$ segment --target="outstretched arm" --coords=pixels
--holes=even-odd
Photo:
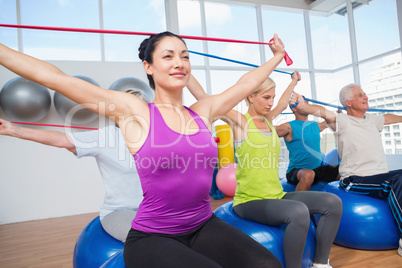
[[[402,116],[400,116],[392,114],[385,114],[384,117],[384,125],[399,123],[401,123],[402,121]]]
[[[58,131],[45,130],[33,129],[22,127],[18,127],[8,121],[4,120],[0,118],[0,135],[6,135],[12,137],[18,138],[35,142],[51,146],[60,148],[64,148],[75,154],[77,153],[76,148],[72,141],[70,141],[68,135],[62,132]]]
[[[323,118],[326,122],[329,127],[333,130],[336,130],[336,114],[326,109],[325,107],[317,105],[311,105],[306,102],[303,97],[303,96],[295,92],[292,95],[290,102],[290,105],[294,105],[297,103],[296,109],[300,109],[302,111],[315,116]]]
[[[287,108],[289,104],[289,101],[291,97],[293,91],[298,82],[301,78],[300,73],[296,70],[292,75],[292,80],[287,88],[282,95],[278,102],[278,103],[274,109],[266,116],[269,121],[271,122]]]
[[[72,100],[94,112],[107,117],[112,116],[116,118],[120,115],[125,114],[129,114],[130,106],[128,100],[134,100],[134,106],[131,101],[131,107],[136,107],[135,100],[141,105],[142,100],[134,96],[128,96],[122,92],[104,89],[78,78],[70,76],[64,73],[55,66],[51,64],[14,50],[0,44],[0,64],[6,68],[20,76],[60,93]],[[114,105],[118,103],[120,105]]]

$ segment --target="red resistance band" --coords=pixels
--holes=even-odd
[[[285,54],[284,58],[287,65],[288,66],[292,64],[293,64],[293,62],[286,51],[285,50]],[[272,38],[269,42],[268,44],[271,45],[273,45],[273,42],[274,38]]]
[[[35,123],[21,122],[10,122],[16,124],[34,125],[42,126],[57,127],[72,128],[81,129],[94,130],[98,130],[98,128],[83,127],[73,126],[60,125],[50,124]],[[0,121],[0,125],[2,124]]]

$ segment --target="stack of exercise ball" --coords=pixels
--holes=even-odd
[[[215,128],[216,132],[216,136],[218,141],[217,145],[218,147],[218,171],[215,179],[217,188],[226,196],[231,197],[235,196],[235,191],[237,183],[236,180],[236,173],[237,163],[235,163],[234,149],[233,142],[233,136],[232,131],[229,125],[217,125]]]

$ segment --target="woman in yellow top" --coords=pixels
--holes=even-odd
[[[279,179],[279,157],[281,145],[275,129],[272,124],[273,119],[282,113],[289,103],[290,97],[300,78],[299,72],[295,70],[290,84],[279,100],[277,106],[273,108],[275,93],[275,82],[269,78],[254,92],[245,99],[248,106],[248,112],[244,115],[234,110],[228,113],[225,118],[221,118],[231,126],[235,144],[237,160],[237,170],[236,175],[237,185],[233,204],[235,212],[241,217],[245,219],[268,225],[276,225],[287,224],[283,241],[285,260],[287,268],[301,267],[302,257],[310,222],[310,214],[322,214],[317,226],[316,239],[316,249],[313,267],[330,268],[328,257],[330,250],[338,229],[342,213],[342,202],[337,196],[330,193],[313,191],[302,191],[285,193]],[[200,91],[194,89],[197,87],[196,80],[191,78],[188,87],[193,94]],[[195,94],[195,98],[202,98],[202,94]]]

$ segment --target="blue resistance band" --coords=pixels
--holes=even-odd
[[[322,105],[331,107],[342,110],[346,110],[344,107],[331,104],[315,100],[307,98],[303,96],[303,99],[310,102]],[[402,112],[402,110],[392,109],[379,109],[371,108],[366,111],[371,112]],[[297,102],[289,107],[291,108],[292,109],[298,105],[298,102]]]
[[[230,62],[248,66],[253,67],[260,67],[257,65],[248,63],[240,61],[230,59],[214,55],[198,52],[189,50],[188,52],[191,53],[199,55],[213,58]],[[307,98],[303,96],[303,98],[307,101],[318,104],[331,107],[342,110],[346,110],[344,107],[331,104],[311,99]],[[382,109],[378,109],[372,108],[374,109],[369,109],[366,111],[375,112],[402,112],[402,110]],[[274,69],[276,70],[273,71],[286,74],[293,75],[293,73],[288,72]],[[289,107],[292,109],[298,105],[298,102]]]
[[[226,61],[235,63],[252,67],[258,67],[260,66],[256,65],[240,61],[230,59],[221,57],[214,55],[203,53],[192,51],[190,50],[187,52],[191,53],[204,56],[213,58]],[[293,75],[293,73],[277,70],[273,70],[276,72],[278,72],[286,74]]]

